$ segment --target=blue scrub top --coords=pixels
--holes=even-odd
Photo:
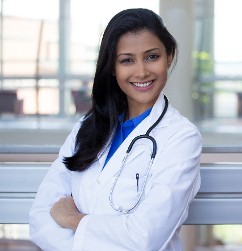
[[[138,125],[149,115],[152,109],[153,108],[149,108],[148,110],[134,118],[131,119],[124,122],[123,122],[125,114],[120,115],[118,119],[118,124],[115,136],[114,137],[108,154],[105,162],[104,167],[112,156],[122,143],[127,137],[135,128]]]

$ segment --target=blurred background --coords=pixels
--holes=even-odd
[[[141,7],[151,9],[161,15],[167,27],[177,40],[179,45],[179,53],[178,64],[170,76],[165,91],[174,107],[196,124],[202,134],[204,146],[241,146],[242,138],[242,34],[241,30],[242,20],[242,0],[236,0],[101,0],[91,0],[87,1],[69,0],[0,0],[0,145],[42,145],[46,146],[55,145],[60,146],[75,123],[90,107],[90,94],[100,40],[105,27],[112,16],[123,9]],[[183,233],[186,246],[193,245],[193,250],[199,251],[208,250],[242,250],[242,226],[237,225],[227,226],[187,226]],[[5,240],[10,239],[22,241],[28,241],[28,225],[0,225],[0,250],[31,250],[29,249],[20,249],[20,244],[14,249],[7,249]],[[190,239],[185,237],[189,235]]]

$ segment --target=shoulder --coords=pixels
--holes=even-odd
[[[164,116],[157,126],[153,129],[164,131],[164,128],[171,130],[183,129],[198,131],[197,127],[177,110],[171,105],[170,101],[166,112]],[[157,119],[163,112],[165,102],[163,96],[161,95],[158,99],[152,110],[151,115],[151,123],[154,123]]]
[[[168,126],[176,128],[179,128],[180,130],[184,129],[185,130],[190,130],[195,131],[200,134],[198,129],[194,123],[193,123],[187,118],[181,114],[180,113],[180,112],[170,105],[169,109],[168,110],[168,114],[167,114],[169,118],[168,119],[169,121]]]
[[[168,128],[169,128],[170,134],[167,143],[172,145],[176,145],[177,149],[179,149],[183,148],[183,151],[187,150],[189,152],[196,152],[199,154],[201,150],[202,146],[202,138],[200,132],[196,126],[187,118],[180,114],[180,112],[175,109],[176,108],[171,107],[171,112],[172,114]]]
[[[188,119],[182,115],[174,108],[170,104],[166,114],[164,118],[164,122],[160,124],[161,125],[156,127],[158,128],[154,128],[154,136],[160,138],[160,142],[162,140],[163,143],[167,142],[179,141],[183,142],[182,144],[191,140],[194,140],[198,144],[200,145],[202,140],[201,135],[197,127]]]

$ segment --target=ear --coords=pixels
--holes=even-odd
[[[169,69],[172,64],[173,60],[173,56],[172,55],[168,55],[167,60],[167,64]]]

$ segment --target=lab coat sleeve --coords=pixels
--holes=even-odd
[[[147,185],[147,192],[144,199],[133,213],[120,215],[89,215],[83,218],[78,227],[74,239],[73,251],[79,251],[83,250],[87,251],[98,250],[112,250],[118,251],[125,250],[136,250],[145,251],[164,250],[187,218],[189,205],[192,200],[198,191],[200,184],[200,176],[199,167],[201,148],[201,138],[199,132],[192,126],[185,127],[180,128],[168,141],[164,148],[159,150],[152,175],[151,179]],[[173,250],[180,250],[180,248],[173,247]]]
[[[29,214],[30,236],[31,240],[43,250],[46,251],[64,251],[71,250],[73,245],[73,238],[74,234],[72,230],[63,228],[56,224],[52,218],[50,214],[50,210],[53,204],[63,197],[70,196],[71,194],[71,172],[67,170],[62,162],[63,156],[71,156],[74,150],[75,138],[77,131],[80,125],[79,121],[74,127],[72,131],[61,148],[59,154],[58,158],[54,161],[51,167],[46,176],[42,182],[39,188],[35,199]]]

